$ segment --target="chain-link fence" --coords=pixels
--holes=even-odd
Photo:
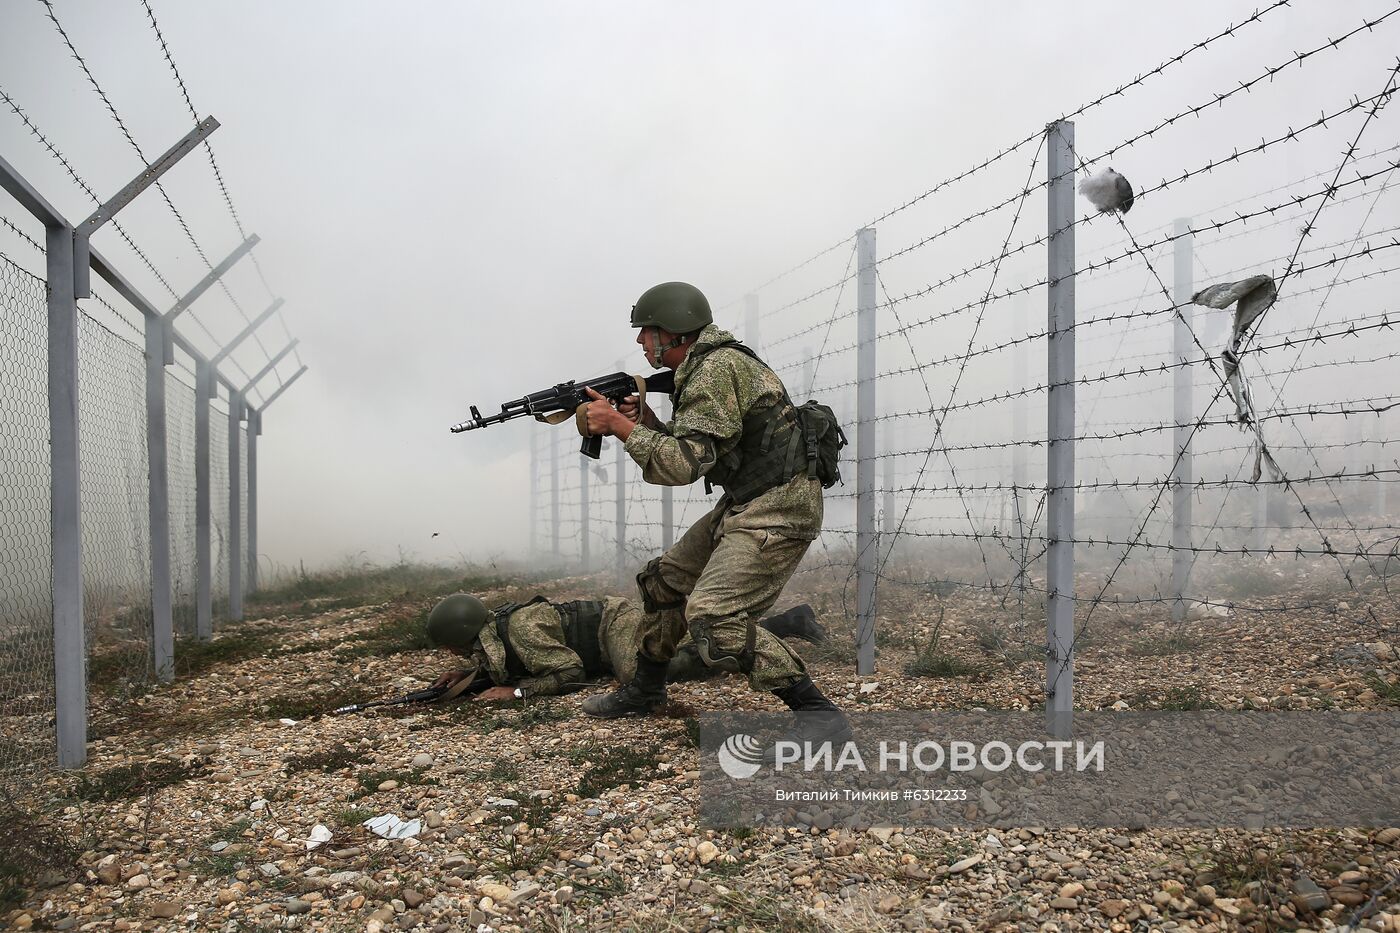
[[[7,792],[24,785],[30,772],[52,760],[54,744],[54,669],[52,635],[49,430],[48,422],[46,286],[44,282],[0,253],[0,397],[0,514],[0,788]]]
[[[172,614],[175,631],[186,636],[195,634],[197,625],[197,597],[198,573],[196,543],[196,510],[195,437],[196,401],[193,372],[173,369],[166,372],[167,462],[169,490]]]
[[[144,683],[152,672],[151,637],[152,629],[149,509],[149,473],[146,443],[145,348],[81,311],[78,328],[80,476],[83,600],[91,682],[99,685]]]

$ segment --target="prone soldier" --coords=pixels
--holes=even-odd
[[[643,612],[630,601],[620,598],[551,602],[542,597],[490,609],[476,596],[459,593],[444,598],[432,610],[425,626],[431,643],[469,660],[469,667],[445,672],[432,686],[448,688],[452,696],[471,694],[484,701],[565,694],[597,680],[614,677],[624,685],[634,677]],[[798,637],[817,644],[826,638],[810,606],[804,604],[762,621],[761,627],[778,637]],[[718,674],[703,663],[694,645],[683,645],[671,660],[666,673],[669,682],[703,679]]]

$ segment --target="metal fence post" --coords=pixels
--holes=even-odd
[[[80,460],[78,402],[78,316],[75,293],[73,229],[65,225],[46,226],[48,341],[48,404],[51,468],[52,590],[57,749],[58,766],[75,769],[86,762],[87,716],[87,673],[81,562]]]
[[[1061,120],[1047,127],[1048,209],[1047,434],[1047,665],[1046,700],[1047,730],[1058,739],[1068,738],[1072,731],[1074,636],[1074,550],[1075,465],[1074,458],[1075,404],[1075,326],[1074,123]]]
[[[551,475],[551,553],[556,563],[561,556],[560,533],[560,462],[558,436],[558,432],[552,431],[549,433],[550,441]]]
[[[258,585],[257,526],[257,438],[261,433],[261,412],[248,406],[246,440],[248,446],[247,453],[247,530],[246,564],[247,590],[249,594],[255,593]]]
[[[1189,235],[1190,221],[1187,217],[1175,220],[1173,300],[1176,306],[1173,328],[1173,362],[1177,364],[1173,372],[1173,427],[1172,596],[1171,615],[1173,622],[1180,623],[1186,620],[1186,597],[1194,556],[1192,550],[1193,493],[1194,469],[1192,456],[1193,368],[1186,364],[1193,354],[1192,326],[1193,262],[1193,238]]]
[[[1026,445],[1030,440],[1027,395],[1019,392],[1012,401],[1012,501],[1017,543],[1015,550],[1017,566],[1014,582],[1020,602],[1024,605],[1030,534],[1028,526],[1029,478]],[[1017,341],[1012,352],[1012,380],[1023,380],[1029,386],[1028,295],[1023,293],[1016,298],[1012,309],[1014,334]]]
[[[803,394],[806,399],[811,399],[814,391],[814,365],[812,353],[810,348],[804,348],[803,353],[803,377],[802,375],[804,389]]]
[[[242,561],[241,548],[242,544],[240,430],[240,423],[244,400],[240,393],[231,391],[229,399],[228,425],[229,543],[229,618],[235,622],[243,619],[242,598]]]
[[[661,534],[663,551],[669,550],[673,544],[674,536],[673,497],[673,488],[665,485],[662,489],[661,508],[661,517],[662,529]]]
[[[627,578],[626,543],[626,495],[625,468],[628,457],[623,443],[619,441],[613,445],[616,449],[616,508],[615,512],[616,530],[616,573],[619,584],[625,583]]]
[[[875,673],[875,632],[877,613],[877,582],[878,540],[875,527],[876,401],[876,232],[874,228],[863,228],[857,232],[857,350],[856,459],[856,553],[857,673],[864,675]]]
[[[157,679],[166,682],[173,680],[173,619],[170,558],[171,546],[169,517],[165,369],[166,325],[162,318],[146,316],[144,320],[146,367],[146,396],[148,472],[148,508],[152,613],[152,665]]]
[[[196,358],[195,427],[196,539],[196,636],[200,641],[212,638],[212,581],[210,461],[211,446],[210,425],[210,402],[215,390],[213,368],[206,362]]]
[[[579,457],[580,511],[580,563],[582,571],[586,573],[590,566],[590,540],[589,475],[589,458],[580,453]]]

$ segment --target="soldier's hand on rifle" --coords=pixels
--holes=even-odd
[[[474,699],[477,701],[491,701],[512,700],[516,698],[515,693],[515,688],[507,686],[494,686],[477,695]]]
[[[633,420],[613,407],[607,399],[590,387],[584,386],[585,390],[592,401],[586,406],[585,415],[589,433],[594,436],[616,436],[625,440],[634,425]]]
[[[445,687],[449,688],[456,684],[470,675],[470,671],[463,669],[452,671],[442,674],[432,685],[433,688]]]

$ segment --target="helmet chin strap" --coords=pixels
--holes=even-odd
[[[686,345],[688,339],[683,335],[677,337],[672,341],[665,344],[659,344],[648,350],[647,359],[654,369],[661,369],[665,367],[663,360],[664,355],[672,349]]]

